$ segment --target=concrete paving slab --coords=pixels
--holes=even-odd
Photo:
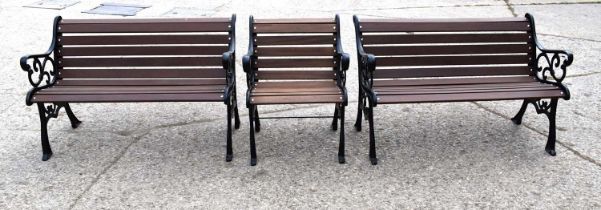
[[[508,0],[509,4],[514,5],[531,5],[550,4],[571,4],[588,3],[601,2],[598,0]]]
[[[567,77],[574,77],[593,74],[601,72],[601,68],[599,68],[601,61],[598,57],[599,53],[601,53],[601,42],[592,41],[573,38],[561,37],[545,35],[539,35],[538,37],[541,44],[548,49],[555,49],[568,50],[574,54],[574,61],[568,68],[568,72]]]
[[[601,10],[601,4],[569,4],[565,5],[526,5],[512,6],[516,13],[520,16],[526,13],[530,13],[535,17],[537,33],[558,35],[576,38],[580,38],[592,40],[601,41],[598,36],[601,32],[601,28],[595,26],[598,25],[599,13]]]
[[[306,119],[281,121],[288,126],[263,129],[257,136],[259,163],[256,167],[248,166],[247,128],[237,131],[234,136],[235,157],[233,162],[227,163],[223,161],[224,140],[211,138],[223,134],[218,124],[188,125],[154,130],[133,145],[125,154],[77,203],[75,209],[100,208],[116,208],[122,206],[134,206],[142,208],[212,208],[216,207],[237,208],[395,208],[444,206],[454,208],[512,207],[531,208],[599,208],[601,180],[589,178],[599,176],[601,172],[597,166],[570,153],[552,158],[544,153],[543,135],[514,126],[511,122],[467,103],[388,106],[378,107],[376,120],[380,165],[371,167],[367,159],[367,132],[356,133],[349,131],[347,137],[347,164],[339,165],[336,161],[337,133],[329,131],[329,124]],[[303,110],[309,113],[320,112],[321,108]],[[387,116],[399,117],[391,120]]]

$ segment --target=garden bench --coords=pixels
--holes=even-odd
[[[485,19],[362,19],[354,18],[359,69],[359,82],[360,86],[356,130],[360,132],[363,113],[368,120],[370,141],[369,157],[372,164],[377,164],[373,119],[374,109],[378,104],[484,101],[501,100],[523,100],[522,106],[512,121],[519,125],[528,104],[533,104],[537,113],[546,115],[550,122],[548,138],[545,149],[550,155],[555,156],[555,121],[558,99],[562,98],[566,100],[570,99],[570,92],[562,82],[566,74],[566,67],[573,62],[573,55],[566,51],[545,49],[538,43],[535,30],[534,19],[529,13],[525,17]]]
[[[251,16],[249,20],[249,45],[248,54],[243,57],[243,66],[247,76],[247,83],[248,87],[246,104],[249,109],[251,165],[256,165],[256,159],[255,133],[260,131],[260,119],[271,119],[277,117],[267,117],[259,118],[257,106],[262,105],[303,104],[335,104],[334,116],[305,116],[300,118],[333,118],[332,129],[337,130],[337,121],[340,120],[340,137],[338,159],[340,163],[344,163],[344,109],[347,104],[347,98],[345,86],[345,72],[348,68],[349,56],[342,51],[340,36],[339,16],[332,19],[255,19]]]
[[[157,102],[224,102],[227,106],[227,114],[226,161],[232,160],[232,132],[231,127],[232,113],[235,118],[235,128],[240,127],[236,99],[235,60],[235,14],[230,18],[149,19],[63,19],[59,16],[55,18],[52,43],[47,52],[42,54],[23,56],[20,61],[21,68],[28,73],[30,82],[33,87],[28,93],[26,99],[27,106],[37,104],[41,125],[41,139],[44,161],[51,157],[52,152],[48,139],[47,124],[49,119],[57,117],[60,109],[64,107],[73,128],[77,127],[80,123],[71,110],[69,103],[88,103]]]

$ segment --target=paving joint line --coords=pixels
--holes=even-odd
[[[505,3],[508,9],[514,17],[517,17],[518,16],[513,7],[509,2],[509,0],[504,0]]]
[[[556,143],[570,151],[580,158],[596,165],[601,168],[601,162],[599,162],[594,159],[583,154],[562,142],[563,141],[556,140]],[[484,110],[499,116],[505,119],[506,119],[510,120],[511,118],[491,109],[480,104],[476,102],[471,102],[471,103]],[[533,127],[525,124],[521,125],[541,135],[546,137],[549,135],[545,133],[540,131]]]
[[[572,39],[576,39],[581,40],[595,42],[601,42],[601,40],[590,39],[586,38],[574,37],[567,36],[554,34],[541,33],[537,33],[537,35],[550,36],[562,38]]]

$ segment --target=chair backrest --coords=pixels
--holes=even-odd
[[[336,38],[339,32],[339,26],[338,19],[315,18],[291,19],[255,19],[251,18],[250,30],[252,35],[251,39],[257,59],[252,68],[257,69],[255,77],[259,80],[331,80],[336,79],[335,72],[336,61],[334,56],[336,53]]]
[[[59,77],[65,80],[74,79],[97,79],[106,81],[102,84],[129,85],[160,85],[162,82],[152,82],[153,79],[171,79],[196,78],[206,80],[213,80],[217,84],[224,84],[226,73],[222,66],[222,54],[235,46],[234,40],[235,30],[235,15],[230,18],[180,18],[158,19],[60,19],[57,25],[56,41],[57,45],[55,50],[60,74]],[[108,84],[107,80],[114,81]]]
[[[365,52],[376,56],[376,70],[373,75],[375,79],[384,78],[452,77],[526,75],[532,74],[530,67],[535,51],[532,36],[532,27],[530,21],[526,18],[465,19],[364,19],[360,21],[355,16],[355,24],[358,41],[358,48],[362,47]]]

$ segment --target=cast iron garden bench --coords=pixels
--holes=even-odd
[[[235,61],[235,14],[230,18],[151,19],[63,19],[59,16],[55,18],[52,43],[48,51],[42,54],[23,56],[20,61],[21,68],[28,72],[30,84],[34,87],[27,93],[26,105],[37,104],[41,123],[41,139],[44,161],[51,157],[52,151],[48,140],[47,123],[50,118],[57,118],[60,109],[64,107],[74,129],[80,124],[71,109],[68,103],[175,102],[224,102],[227,106],[227,116],[226,161],[232,160],[232,134],[231,127],[232,113],[235,117],[235,128],[240,127],[236,100]]]
[[[380,104],[506,100],[523,100],[522,106],[512,121],[519,125],[528,104],[533,104],[537,113],[546,115],[550,122],[548,138],[545,149],[550,155],[555,156],[555,121],[558,99],[562,98],[566,100],[570,99],[570,92],[562,82],[566,74],[566,67],[573,62],[573,55],[568,51],[544,49],[537,41],[533,16],[526,14],[524,18],[466,19],[364,19],[360,21],[355,15],[354,19],[359,69],[359,82],[360,86],[357,119],[355,126],[357,131],[361,131],[362,111],[367,118],[370,129],[370,145],[369,156],[372,164],[377,164],[375,139],[374,135],[373,108]]]
[[[243,57],[243,66],[247,76],[247,83],[248,87],[246,104],[249,109],[251,165],[256,165],[256,151],[254,134],[260,130],[260,124],[257,106],[262,105],[291,104],[307,104],[324,103],[335,104],[335,111],[333,116],[332,129],[337,130],[337,121],[340,120],[340,137],[338,159],[340,163],[344,163],[344,109],[347,104],[347,98],[345,86],[345,72],[348,68],[349,56],[342,51],[340,36],[339,16],[334,19],[260,19],[254,20],[252,15],[249,20],[249,47],[248,54]]]

